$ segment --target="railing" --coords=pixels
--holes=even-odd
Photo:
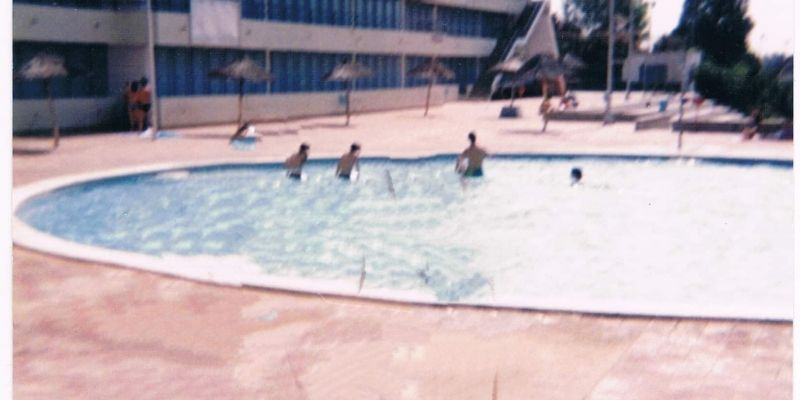
[[[490,95],[492,83],[495,75],[488,70],[493,66],[506,59],[512,50],[517,40],[525,37],[531,28],[543,6],[543,2],[530,2],[523,10],[514,24],[509,27],[498,39],[497,43],[493,51],[489,56],[471,93],[471,97],[476,98],[484,98]]]

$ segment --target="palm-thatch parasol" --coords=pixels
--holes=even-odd
[[[17,71],[16,76],[18,79],[29,80],[43,80],[45,91],[47,95],[48,106],[53,132],[54,139],[53,146],[54,149],[58,147],[60,136],[60,132],[57,115],[51,92],[51,82],[53,78],[67,76],[68,74],[65,66],[63,57],[54,54],[46,53],[39,53],[29,60]]]
[[[517,56],[512,56],[512,57],[491,67],[489,71],[501,74],[505,74],[513,77],[520,72],[525,63],[523,59]],[[509,106],[512,107],[515,99],[515,89],[518,83],[518,79],[512,78],[511,87],[511,101]]]
[[[434,58],[411,69],[408,73],[408,75],[428,80],[428,84],[425,108],[424,116],[428,115],[430,97],[433,84],[434,84],[437,78],[452,79],[455,77],[455,73],[435,58]]]
[[[361,64],[354,62],[345,61],[333,68],[331,71],[324,75],[322,79],[327,82],[336,81],[345,82],[346,86],[346,126],[349,125],[350,115],[350,93],[352,90],[352,84],[354,80],[361,78],[372,76],[373,74],[372,70]]]
[[[249,56],[233,62],[227,66],[215,69],[208,73],[211,78],[234,79],[238,80],[238,95],[237,131],[231,138],[232,141],[243,132],[242,125],[242,108],[244,85],[245,81],[261,82],[273,80],[271,74],[267,72],[253,60]]]
[[[547,96],[547,83],[553,81],[557,82],[562,96],[564,95],[566,88],[560,86],[563,85],[562,78],[575,70],[583,67],[584,63],[577,58],[569,54],[564,55],[560,61],[557,57],[551,53],[542,53],[536,55],[526,62],[520,70],[524,74],[533,73],[532,77],[541,81],[543,86],[543,96]]]

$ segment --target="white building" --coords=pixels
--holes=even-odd
[[[649,87],[662,87],[666,85],[678,87],[686,80],[687,85],[691,80],[691,74],[701,61],[701,53],[693,50],[687,51],[677,51],[654,53],[635,54],[627,58],[624,63],[622,73],[622,79]]]
[[[59,79],[52,84],[61,124],[65,128],[110,128],[126,126],[122,95],[125,83],[148,75],[152,64],[160,125],[170,127],[232,122],[236,120],[236,83],[207,77],[209,71],[247,55],[275,75],[273,83],[247,83],[243,118],[256,121],[343,113],[340,83],[322,83],[321,76],[341,60],[352,57],[376,71],[373,77],[357,81],[352,104],[355,112],[421,106],[425,99],[423,81],[408,77],[405,72],[429,57],[437,56],[457,73],[454,80],[437,85],[432,96],[434,104],[454,99],[468,91],[489,66],[509,56],[515,48],[529,53],[557,51],[548,0],[152,0],[153,39],[149,39],[147,0],[13,0],[14,68],[18,67],[38,52],[46,51],[63,55],[68,67],[84,73]],[[14,81],[13,128],[15,132],[49,128],[42,81]]]

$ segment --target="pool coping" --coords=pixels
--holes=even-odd
[[[227,158],[200,162],[177,162],[153,164],[55,177],[29,183],[12,189],[12,240],[15,245],[43,253],[64,258],[127,268],[195,281],[227,286],[295,292],[311,295],[322,295],[385,302],[442,307],[467,307],[572,313],[618,317],[720,320],[790,323],[793,318],[776,315],[761,317],[742,317],[742,307],[718,307],[714,309],[705,308],[703,315],[693,312],[691,304],[664,307],[642,306],[641,301],[635,304],[578,300],[569,301],[548,299],[538,299],[535,305],[510,298],[493,298],[493,302],[482,301],[448,302],[438,301],[432,294],[406,290],[368,288],[358,291],[358,282],[340,279],[328,280],[266,275],[241,262],[246,258],[238,256],[181,256],[173,255],[157,256],[80,244],[36,230],[16,216],[18,209],[31,198],[68,186],[93,181],[170,171],[214,167],[252,166],[282,162],[274,156],[247,160]],[[786,168],[793,168],[793,160],[778,158],[713,157],[686,155],[608,154],[586,153],[497,153],[496,157],[502,159],[535,158],[554,159],[653,160],[664,161],[685,159],[737,165],[766,164]],[[457,154],[446,153],[423,156],[370,156],[362,159],[382,161],[421,161],[442,158],[455,158]],[[339,158],[314,158],[310,163],[334,162]],[[219,268],[220,263],[226,263],[226,268]]]

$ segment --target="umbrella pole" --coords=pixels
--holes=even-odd
[[[349,126],[350,116],[350,94],[352,86],[352,80],[348,80],[346,86],[347,84],[346,93],[346,122],[345,126]]]
[[[56,110],[54,104],[52,97],[51,90],[51,79],[47,78],[49,79],[45,79],[44,84],[46,92],[48,99],[48,108],[53,129],[53,134],[54,140],[53,145],[53,149],[57,148],[59,144],[60,136],[60,132]]]
[[[513,107],[514,102],[515,98],[516,87],[517,86],[513,85],[511,87],[511,100],[510,107]]]
[[[430,100],[433,83],[433,78],[431,78],[428,85],[426,99],[425,109],[424,116],[427,116],[428,114]]]
[[[238,104],[237,127],[237,131],[242,125],[242,111],[243,95],[244,79],[240,77],[239,82],[239,91]]]

